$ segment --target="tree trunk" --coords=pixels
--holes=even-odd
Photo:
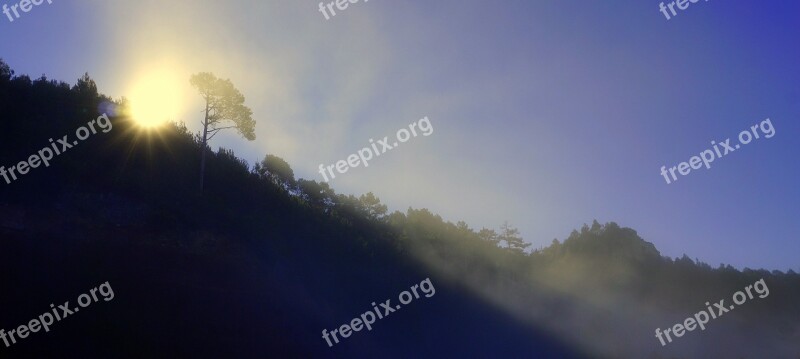
[[[209,114],[209,108],[208,99],[206,99],[206,103],[205,116],[203,124],[203,130],[201,150],[201,158],[200,181],[200,187],[199,185],[200,194],[202,194],[204,187],[204,180],[205,162],[206,154],[207,138]]]

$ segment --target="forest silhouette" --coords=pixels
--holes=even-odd
[[[12,328],[48,309],[50,303],[72,298],[84,289],[109,280],[116,293],[114,301],[71,318],[49,332],[0,351],[2,357],[82,356],[103,357],[608,357],[682,358],[687,357],[800,357],[800,277],[796,272],[709,265],[689,257],[668,258],[632,230],[612,222],[587,224],[548,246],[529,251],[516,229],[505,223],[497,229],[474,229],[464,222],[451,223],[426,209],[389,212],[376,194],[339,195],[327,183],[295,178],[291,165],[274,153],[251,165],[228,149],[203,148],[204,140],[180,124],[169,124],[156,131],[141,130],[124,114],[127,103],[101,94],[87,73],[74,84],[16,74],[0,59],[0,145],[0,165],[12,166],[48,144],[48,139],[71,133],[105,111],[113,122],[113,131],[95,136],[17,181],[0,186],[0,328]],[[437,296],[412,304],[374,328],[330,349],[321,337],[321,331],[365,311],[371,302],[390,297],[429,276],[436,285]],[[665,328],[705,308],[704,303],[723,299],[762,278],[770,289],[769,297],[753,300],[663,347],[654,336],[655,327]],[[205,155],[203,193],[197,195],[198,169]]]

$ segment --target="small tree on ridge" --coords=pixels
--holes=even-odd
[[[197,89],[205,101],[205,116],[203,122],[203,129],[200,135],[201,141],[200,191],[202,192],[204,185],[204,178],[207,143],[220,131],[225,129],[236,128],[241,136],[250,141],[255,140],[255,122],[252,118],[252,110],[244,105],[245,98],[233,85],[229,79],[220,79],[211,73],[202,72],[193,75],[190,80],[191,85]]]

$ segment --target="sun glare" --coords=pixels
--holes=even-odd
[[[182,93],[184,86],[182,82],[189,81],[181,78],[175,71],[160,70],[148,72],[136,78],[129,94],[130,116],[139,125],[146,128],[158,127],[171,119],[175,119],[183,105],[183,98]]]

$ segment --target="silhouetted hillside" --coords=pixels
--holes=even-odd
[[[511,230],[473,230],[464,222],[453,224],[423,208],[390,213],[372,192],[359,197],[338,194],[325,183],[295,178],[290,167],[277,156],[267,156],[262,163],[250,165],[228,150],[208,151],[206,181],[202,196],[196,186],[201,143],[181,125],[173,124],[154,132],[137,128],[126,116],[126,104],[100,95],[88,74],[72,86],[62,82],[16,76],[0,61],[0,118],[6,130],[0,133],[0,165],[12,166],[53,143],[106,112],[114,128],[92,135],[14,181],[0,185],[0,274],[0,328],[12,329],[49,310],[49,304],[71,300],[88,289],[108,281],[115,291],[115,300],[94,305],[57,324],[47,333],[36,333],[8,348],[0,344],[0,355],[13,357],[521,357],[639,357],[787,357],[800,355],[800,278],[797,274],[710,266],[687,258],[669,259],[629,228],[596,222],[529,254],[512,245],[516,238]],[[704,302],[726,298],[763,278],[771,294],[757,297],[708,324],[707,330],[691,332],[662,348],[654,334],[656,327],[666,328],[705,308]],[[437,294],[420,298],[375,324],[372,330],[358,332],[330,348],[322,337],[322,329],[332,330],[401,292],[429,277]]]

